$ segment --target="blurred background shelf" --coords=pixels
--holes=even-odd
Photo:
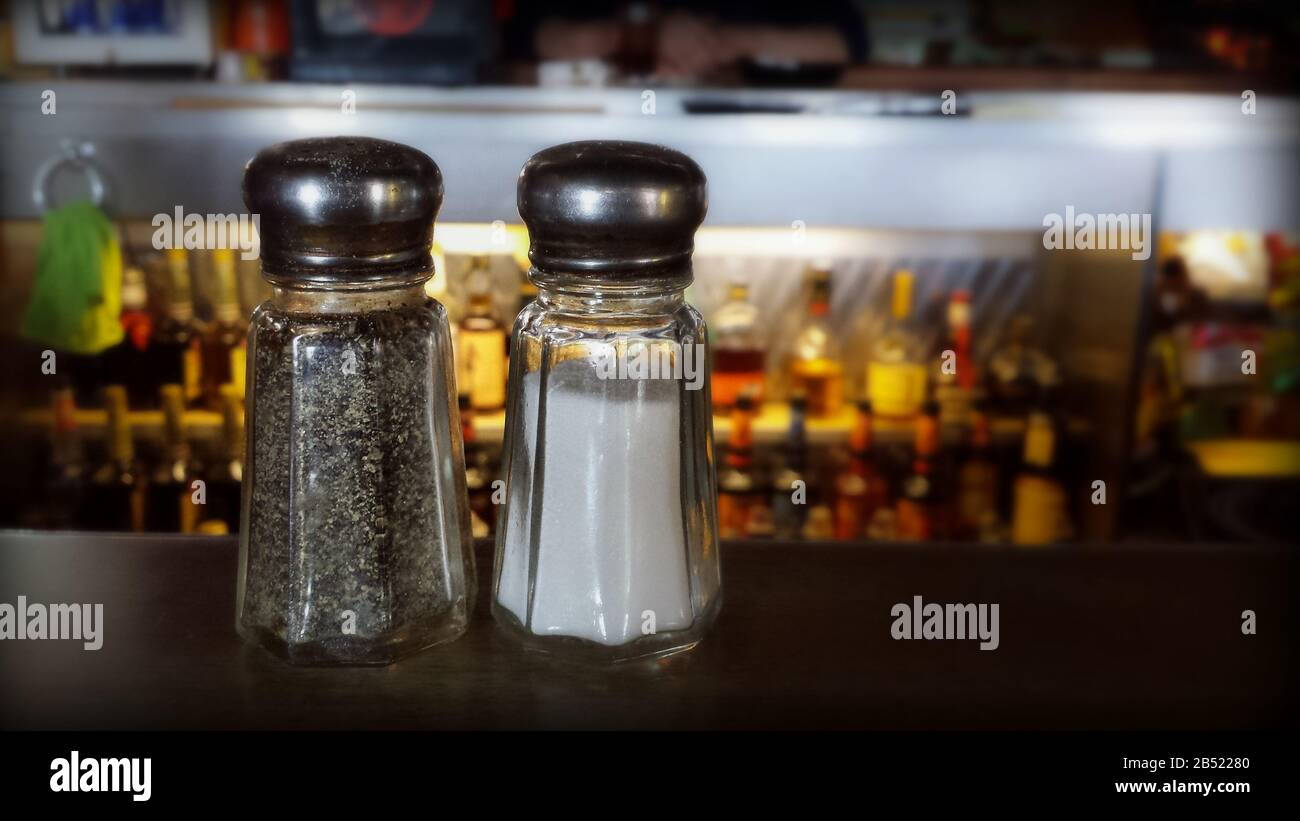
[[[788,434],[791,419],[790,406],[784,402],[766,402],[752,420],[754,444],[773,445],[781,443]],[[847,405],[831,418],[806,419],[807,443],[812,446],[843,444],[849,439],[854,419],[854,409]],[[876,418],[872,428],[881,443],[910,444],[915,430],[914,420]],[[500,444],[504,429],[505,411],[477,412],[473,415],[473,426],[477,440],[485,444]],[[217,437],[221,432],[223,421],[220,412],[188,409],[185,414],[185,425],[198,437]],[[161,410],[131,410],[128,416],[131,429],[146,437],[159,438],[163,430],[164,416]],[[78,428],[90,437],[101,438],[106,428],[107,414],[103,409],[79,408],[74,412]],[[1014,441],[1024,435],[1025,417],[995,417],[990,420],[991,433],[997,441]],[[26,428],[44,431],[51,429],[53,413],[45,408],[30,408],[21,413],[21,422]],[[733,422],[727,414],[719,413],[713,419],[715,441],[720,445],[728,443]],[[952,423],[943,426],[945,441],[957,444],[966,430],[964,425]],[[1086,435],[1090,427],[1086,419],[1073,418],[1067,421],[1066,432],[1076,436]]]
[[[969,295],[970,356],[983,389],[992,359],[1022,334],[1060,373],[1049,397],[989,407],[1005,513],[1022,466],[1027,416],[1049,414],[1063,436],[1060,470],[1078,538],[1111,539],[1158,520],[1164,538],[1192,519],[1177,487],[1185,467],[1202,476],[1198,461],[1244,479],[1258,468],[1258,440],[1300,440],[1296,340],[1300,263],[1300,44],[1297,11],[1264,2],[1120,2],[1105,10],[1070,2],[1041,13],[1031,4],[966,0],[868,0],[799,6],[724,4],[704,24],[720,36],[736,36],[734,12],[772,37],[761,49],[680,73],[659,59],[662,3],[581,4],[613,50],[603,58],[537,50],[541,23],[560,14],[546,4],[449,2],[411,5],[410,30],[394,36],[393,18],[370,15],[378,5],[344,0],[164,0],[159,3],[69,2],[0,4],[0,331],[0,358],[16,365],[0,410],[21,410],[20,443],[8,449],[9,519],[23,516],[50,449],[50,380],[35,366],[44,347],[18,337],[41,257],[43,215],[36,188],[57,206],[87,196],[90,166],[102,184],[104,212],[120,234],[130,267],[142,269],[154,323],[168,316],[173,282],[185,282],[182,312],[205,335],[222,299],[245,319],[268,294],[255,259],[236,259],[235,292],[223,296],[210,249],[191,249],[174,276],[154,234],[159,215],[239,215],[244,163],[271,142],[346,133],[396,140],[428,152],[442,168],[447,196],[435,232],[436,275],[430,288],[458,329],[472,310],[492,320],[491,359],[524,300],[528,242],[516,210],[516,178],[525,159],[545,146],[577,139],[624,139],[666,144],[693,156],[709,177],[709,217],[695,238],[694,284],[686,295],[716,333],[736,282],[745,284],[761,340],[763,393],[750,438],[759,472],[781,465],[791,432],[792,351],[810,316],[808,272],[820,270],[833,280],[820,317],[842,373],[844,406],[826,419],[810,412],[804,442],[820,463],[825,505],[852,454],[853,401],[865,396],[876,343],[890,334],[891,280],[903,269],[914,275],[908,333],[928,367],[945,344],[951,295]],[[1142,246],[1066,250],[1045,244],[1045,219],[1065,214],[1130,217],[1146,231]],[[75,424],[88,439],[87,459],[100,459],[104,443],[98,365],[59,353],[59,374],[75,383]],[[470,478],[490,487],[504,420],[500,411],[475,414],[469,436]],[[133,393],[125,424],[145,442],[139,458],[154,468],[165,428],[148,386]],[[876,417],[875,438],[906,473],[917,423]],[[832,35],[812,56],[774,60],[768,49],[806,25]],[[182,425],[210,459],[223,424],[218,413],[185,413]],[[972,448],[964,425],[943,425],[944,458],[961,463]],[[735,442],[730,414],[714,416],[720,468]],[[1106,505],[1091,503],[1088,489],[1099,480],[1110,489]],[[1258,353],[1258,377],[1239,368],[1246,347]],[[1254,492],[1272,499],[1282,484],[1262,481]],[[131,16],[146,8],[166,19],[142,21]]]

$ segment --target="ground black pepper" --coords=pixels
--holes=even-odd
[[[461,553],[457,534],[447,546],[443,516],[454,524],[460,515],[454,490],[438,486],[449,478],[441,463],[449,461],[447,430],[433,430],[440,412],[446,425],[446,398],[434,395],[439,327],[446,328],[442,306],[429,303],[341,315],[289,315],[264,307],[254,319],[251,350],[254,386],[249,426],[252,483],[243,625],[262,642],[304,659],[362,663],[389,661],[397,646],[425,646],[461,632],[469,608],[463,568],[449,567]]]

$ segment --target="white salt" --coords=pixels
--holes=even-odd
[[[562,362],[549,373],[545,411],[539,544],[532,612],[528,613],[530,526],[537,445],[540,375],[533,373],[523,379],[522,418],[509,420],[519,440],[510,470],[508,507],[497,596],[500,603],[534,634],[577,637],[606,645],[621,645],[641,637],[650,617],[658,633],[690,627],[693,616],[681,495],[680,384],[675,380],[631,379],[599,380],[587,362]]]

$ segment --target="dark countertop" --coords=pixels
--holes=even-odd
[[[614,668],[578,668],[520,651],[494,627],[488,612],[490,552],[481,544],[478,619],[462,639],[384,668],[294,668],[240,642],[233,629],[237,546],[233,538],[0,533],[0,602],[103,602],[105,614],[104,647],[89,653],[74,641],[0,641],[0,729],[285,728],[792,727],[865,728],[1198,728],[1269,727],[1291,720],[1295,551],[1284,547],[1113,545],[1016,550],[957,545],[902,545],[738,543],[723,545],[724,607],[713,633],[693,652],[666,661]],[[928,602],[986,602],[1000,605],[1000,648],[982,652],[973,641],[897,641],[890,638],[891,607],[916,595]],[[1241,610],[1257,613],[1258,635],[1241,634]]]

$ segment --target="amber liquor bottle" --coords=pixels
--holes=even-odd
[[[149,478],[146,511],[147,529],[154,532],[193,533],[199,517],[191,483],[196,476],[186,425],[183,391],[180,385],[168,384],[161,387],[160,396],[163,418],[163,451]],[[206,501],[206,489],[200,498]]]
[[[501,409],[505,402],[506,374],[506,329],[496,318],[493,310],[492,285],[487,259],[484,255],[476,255],[471,262],[467,280],[468,309],[459,326],[457,337],[457,384],[460,391],[468,393],[471,407],[477,412],[493,412]]]
[[[944,499],[940,473],[940,430],[937,403],[932,401],[924,404],[915,421],[915,434],[912,470],[901,482],[897,507],[897,535],[900,540],[915,541],[945,538],[946,534],[944,523]]]
[[[49,465],[44,488],[46,501],[42,525],[56,529],[72,529],[78,525],[84,501],[88,468],[76,417],[75,396],[72,387],[64,386],[53,391],[53,425]]]
[[[762,404],[766,355],[758,328],[758,310],[749,299],[748,286],[742,282],[734,282],[729,286],[728,299],[719,309],[713,323],[713,340],[712,401],[715,408],[721,410],[730,409],[740,395],[747,393],[757,406]]]
[[[857,402],[855,421],[849,440],[850,456],[846,469],[837,477],[834,503],[835,535],[837,539],[859,539],[865,537],[867,526],[876,511],[886,503],[887,485],[876,464],[873,448],[873,422],[872,407],[869,399]]]
[[[1071,531],[1066,490],[1055,470],[1056,450],[1056,428],[1053,418],[1046,411],[1036,410],[1029,415],[1024,436],[1023,464],[1014,482],[1011,540],[1016,545],[1043,545],[1055,543],[1068,537]]]
[[[201,339],[202,357],[202,390],[204,407],[219,412],[222,406],[222,387],[232,384],[242,396],[245,380],[247,324],[240,305],[234,253],[228,249],[217,249],[211,252],[215,287],[212,320],[203,331]]]
[[[831,287],[830,270],[823,267],[815,267],[810,274],[811,295],[807,315],[795,338],[790,363],[790,377],[793,393],[801,393],[807,397],[808,415],[821,418],[835,415],[841,409],[843,398],[843,367],[836,338],[829,322]]]
[[[724,469],[718,473],[718,511],[720,536],[724,538],[741,538],[748,534],[751,521],[757,516],[753,508],[764,505],[763,490],[754,464],[752,423],[754,414],[753,402],[746,394],[737,399],[731,414],[731,427]]]
[[[1000,522],[998,498],[999,482],[998,465],[992,450],[990,419],[983,403],[976,403],[970,414],[970,428],[964,455],[957,475],[956,502],[954,534],[955,538],[992,542],[999,540]]]
[[[158,376],[161,384],[180,384],[187,404],[199,403],[202,394],[201,375],[201,335],[194,314],[187,250],[171,249],[166,253],[170,277],[170,295],[166,312],[154,329],[151,347],[156,356]]]
[[[144,530],[145,481],[135,456],[126,392],[122,385],[108,385],[103,392],[105,408],[107,412],[106,449],[104,459],[92,472],[88,494],[86,523],[88,528],[97,530],[140,531]]]
[[[227,385],[221,390],[222,404],[222,437],[219,451],[206,472],[207,509],[201,515],[206,522],[220,521],[227,533],[238,533],[242,509],[245,439],[243,390],[235,390],[234,385]]]

